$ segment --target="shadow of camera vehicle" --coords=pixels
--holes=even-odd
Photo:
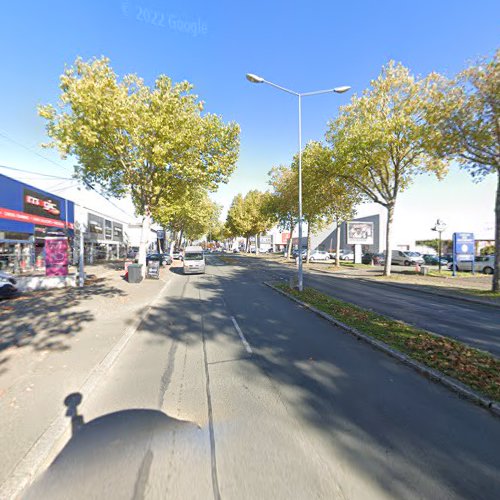
[[[67,396],[64,402],[67,407],[66,415],[71,418],[72,437],[43,474],[28,490],[22,498],[31,499],[48,498],[52,499],[107,498],[145,498],[147,490],[155,498],[154,491],[161,496],[161,492],[172,491],[189,491],[193,480],[192,471],[199,466],[206,467],[205,448],[206,437],[200,427],[190,422],[175,419],[158,410],[146,409],[128,409],[107,414],[85,423],[83,415],[78,414],[78,406],[82,400],[81,393],[74,393]],[[189,474],[180,467],[190,462]]]

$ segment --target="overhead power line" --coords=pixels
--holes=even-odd
[[[1,136],[9,141],[26,150],[53,164],[54,165],[58,166],[58,167],[71,172],[71,170],[67,167],[41,154],[37,151],[30,147],[25,145],[14,139],[4,132],[0,130],[0,136]]]
[[[30,171],[23,169],[16,168],[3,165],[0,165],[0,168],[8,169],[9,170],[21,172],[26,173],[33,175],[36,175],[51,178],[65,180],[74,180],[74,179],[67,177],[58,176],[47,174],[36,172]]]
[[[70,169],[41,154],[32,148],[23,144],[18,141],[14,139],[4,132],[0,130],[0,135],[9,141],[28,151],[53,164],[65,170],[70,171]],[[130,217],[130,214],[125,211],[114,203],[88,182],[82,179],[82,182],[89,188],[93,190],[104,199],[117,209],[123,213]],[[33,175],[39,175],[59,179],[65,179],[72,180],[69,178],[38,173],[6,166],[0,165],[0,167],[8,169],[32,174]]]
[[[73,182],[78,183],[79,179],[57,176],[35,172],[17,168],[0,165],[0,168],[2,168],[27,174],[36,175],[49,178]],[[112,201],[93,186],[89,183],[82,179],[81,181],[90,189],[96,192],[100,196],[114,207],[129,217],[135,217],[127,212],[117,205]],[[53,191],[59,191],[71,188],[69,187],[61,188],[54,187],[50,189]]]

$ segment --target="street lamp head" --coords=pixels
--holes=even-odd
[[[263,83],[264,81],[265,80],[261,77],[254,74],[247,73],[246,76],[247,80],[253,83]]]
[[[341,86],[333,89],[335,93],[342,93],[346,92],[352,88],[349,86]]]

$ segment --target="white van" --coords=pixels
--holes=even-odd
[[[205,258],[203,250],[201,246],[187,246],[184,251],[183,262],[183,270],[184,274],[205,273]]]
[[[425,262],[423,258],[419,253],[410,251],[406,251],[392,250],[392,264],[399,265],[403,265],[407,266],[419,264],[420,265],[424,264]]]

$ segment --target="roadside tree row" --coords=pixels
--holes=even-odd
[[[479,62],[450,79],[434,72],[424,77],[416,77],[403,65],[392,61],[383,67],[380,74],[360,96],[355,95],[347,105],[340,108],[338,116],[329,122],[324,143],[311,142],[304,148],[302,165],[303,173],[303,216],[310,232],[317,231],[323,225],[336,220],[337,226],[353,216],[356,205],[361,201],[370,201],[382,205],[387,212],[385,276],[391,273],[392,225],[399,195],[410,187],[418,175],[429,174],[442,180],[451,166],[457,164],[469,171],[476,182],[491,174],[496,174],[499,181],[496,198],[496,226],[495,233],[496,249],[500,248],[500,51],[496,51],[492,59]],[[278,225],[292,233],[298,221],[298,199],[297,155],[289,166],[283,165],[275,167],[269,173],[271,190],[270,205],[266,208]],[[500,254],[497,250],[492,290],[499,291]]]
[[[203,218],[212,220],[217,209],[208,202],[207,193],[216,190],[221,183],[227,182],[235,167],[239,151],[239,126],[235,123],[224,123],[220,116],[203,112],[203,104],[193,92],[193,86],[187,81],[175,83],[165,75],[159,76],[151,87],[143,79],[133,74],[118,78],[106,57],[86,62],[78,58],[73,66],[65,70],[60,79],[60,100],[56,106],[49,105],[39,106],[39,113],[47,122],[47,132],[52,141],[47,145],[58,149],[63,157],[72,156],[76,159],[75,175],[86,183],[100,188],[114,197],[131,196],[137,214],[142,216],[143,226],[138,262],[145,263],[146,239],[153,216],[167,226],[172,225],[193,239],[200,234],[207,221],[198,219],[193,203],[201,203],[200,212],[209,207]]]

